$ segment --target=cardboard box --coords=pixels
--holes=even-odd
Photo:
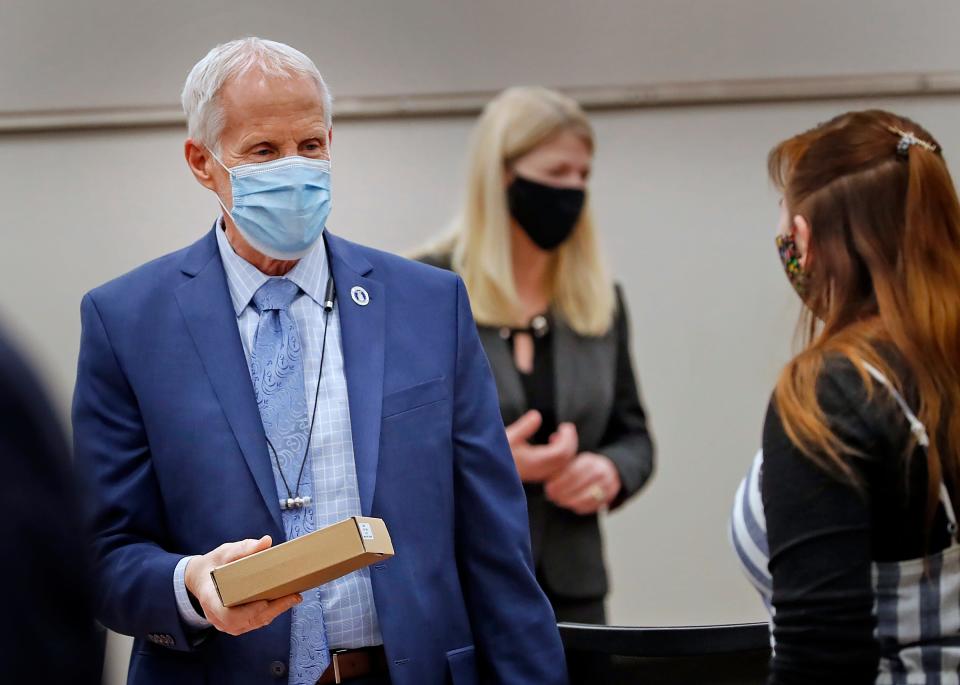
[[[343,521],[222,566],[213,569],[211,575],[224,606],[230,607],[262,599],[274,599],[313,588],[394,555],[394,550],[385,523],[379,518],[353,517]]]

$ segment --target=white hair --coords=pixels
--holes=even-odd
[[[224,125],[224,116],[218,97],[221,90],[228,81],[255,69],[268,76],[287,78],[306,75],[315,81],[322,97],[325,125],[329,131],[332,123],[332,97],[319,71],[311,59],[299,51],[285,44],[255,37],[247,37],[216,46],[193,67],[187,77],[181,96],[182,106],[187,118],[188,136],[219,153],[220,136]]]

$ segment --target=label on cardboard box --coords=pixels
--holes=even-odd
[[[231,607],[262,599],[274,599],[313,588],[394,555],[394,550],[386,525],[381,519],[365,517],[353,517],[333,525],[294,539],[247,557],[213,569],[211,575],[224,606]]]

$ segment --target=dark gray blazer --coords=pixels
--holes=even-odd
[[[611,507],[616,508],[641,489],[654,471],[654,449],[632,366],[627,312],[621,290],[617,287],[618,308],[612,328],[601,337],[580,336],[556,316],[552,327],[557,423],[570,421],[577,427],[580,450],[604,454],[617,465],[623,488]],[[532,550],[538,574],[550,593],[572,599],[599,599],[606,595],[608,587],[599,522],[596,515],[582,516],[556,506],[546,499],[541,484],[525,484],[530,522]],[[502,417],[506,425],[515,421],[528,409],[524,391],[510,350],[495,327],[478,326],[479,334],[497,383]],[[422,261],[441,268],[450,269],[450,256],[425,256]]]

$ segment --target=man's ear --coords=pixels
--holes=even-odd
[[[802,215],[797,215],[793,218],[792,227],[796,244],[801,254],[800,261],[800,265],[805,271],[809,268],[811,260],[810,240],[811,238],[811,228],[809,223]]]
[[[332,148],[333,136],[333,127],[332,124],[328,132],[328,146]]]
[[[207,147],[195,141],[191,137],[185,141],[184,148],[184,152],[186,161],[191,171],[200,184],[209,189],[216,191],[216,185],[212,173],[212,165],[217,163],[213,159]]]

